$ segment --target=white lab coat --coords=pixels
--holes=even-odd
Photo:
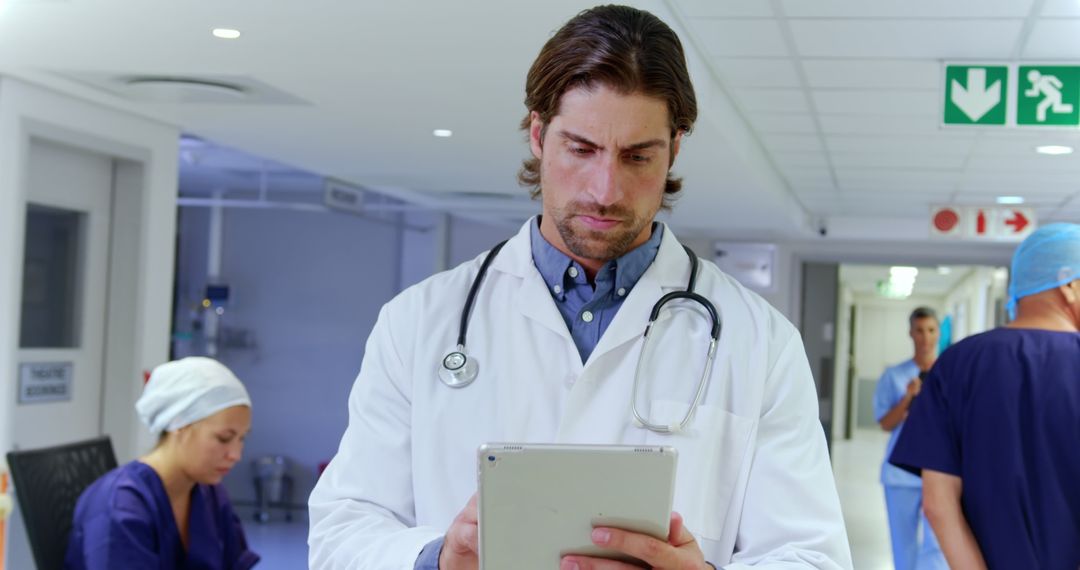
[[[682,514],[709,561],[726,568],[851,568],[850,553],[818,411],[815,387],[798,331],[771,306],[703,259],[695,290],[713,301],[723,319],[721,340],[708,389],[688,431],[671,437],[633,426],[630,410],[633,379],[650,310],[661,294],[685,288],[691,270],[688,256],[666,227],[657,257],[631,291],[585,365],[531,257],[530,220],[495,258],[481,287],[469,322],[467,352],[480,363],[478,380],[464,389],[449,389],[438,379],[437,370],[444,356],[455,347],[462,306],[484,255],[413,286],[384,306],[366,347],[364,362],[349,399],[350,421],[337,453],[310,496],[310,566],[315,569],[412,569],[422,546],[442,535],[476,489],[476,448],[486,442],[673,444],[679,451],[674,509]],[[707,316],[689,303],[665,312],[654,327],[637,405],[655,422],[676,422],[686,410],[701,375],[709,336]]]

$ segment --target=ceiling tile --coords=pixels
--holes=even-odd
[[[926,216],[931,201],[923,200],[914,200],[906,196],[898,196],[887,199],[877,196],[871,197],[845,197],[843,202],[845,211],[851,215],[881,216],[896,217],[907,217]]]
[[[1074,194],[1076,190],[1048,191],[1034,191],[1019,189],[1012,189],[1007,191],[1002,189],[976,188],[962,187],[956,190],[956,197],[962,197],[968,201],[983,201],[980,203],[994,204],[997,196],[1019,196],[1025,199],[1025,203],[1060,204]]]
[[[1075,0],[1045,0],[1043,6],[1041,15],[1044,17],[1076,17],[1080,16],[1080,4]]]
[[[1059,158],[1071,158],[1067,156],[1044,156],[1036,153],[1035,148],[1042,145],[1060,145],[1071,146],[1080,151],[1080,136],[1060,131],[1049,131],[1041,135],[1028,136],[1024,133],[1019,133],[1011,137],[984,137],[977,142],[973,148],[974,153],[982,155],[1006,155],[1015,157],[1040,158],[1054,159]]]
[[[825,187],[831,188],[833,184],[833,178],[830,170],[822,168],[786,167],[782,165],[780,167],[781,172],[788,181],[791,187],[810,186],[818,188]]]
[[[792,61],[787,59],[747,59],[715,58],[710,61],[721,78],[723,84],[728,87],[772,87],[801,88],[801,83],[795,67]]]
[[[953,59],[1000,59],[1009,57],[1022,24],[1021,20],[793,20],[790,24],[796,48],[800,56],[807,57]]]
[[[895,18],[1022,18],[1027,16],[1033,0],[913,0],[880,0],[856,2],[849,0],[783,0],[783,11],[789,17]],[[746,2],[752,5],[759,2]]]
[[[846,191],[850,189],[905,190],[937,191],[952,190],[959,182],[963,174],[958,171],[934,171],[910,169],[878,169],[843,167],[836,167],[837,178],[841,188]]]
[[[958,155],[967,156],[970,152],[975,139],[972,135],[951,136],[947,135],[927,136],[886,136],[881,136],[826,136],[826,145],[831,152],[855,152],[870,151],[900,155],[925,154]]]
[[[940,62],[930,61],[879,60],[837,60],[809,59],[802,62],[809,86],[815,88],[890,89],[940,89],[942,69]]]
[[[895,134],[931,134],[941,132],[940,123],[940,118],[936,116],[899,116],[865,115],[819,114],[818,118],[821,123],[823,132],[827,135],[857,135],[861,134],[872,135]]]
[[[939,98],[938,92],[916,91],[871,91],[845,90],[839,91],[815,90],[811,92],[818,112],[825,114],[879,115],[905,116],[910,115],[935,116],[938,114]]]
[[[1080,174],[1080,158],[1075,155],[1067,156],[1020,156],[1018,157],[973,155],[968,163],[967,168],[972,171],[980,171],[997,172],[1014,170],[1031,173],[1069,173]],[[1080,187],[1080,179],[1076,182]]]
[[[928,169],[962,169],[966,157],[962,155],[914,154],[893,153],[872,151],[873,152],[835,152],[831,153],[832,164],[838,168],[852,167],[865,168]]]
[[[1069,20],[1041,20],[1036,22],[1034,26],[1022,56],[1027,59],[1046,59],[1051,60],[1074,59],[1080,58],[1080,20],[1071,19]]]
[[[776,163],[786,167],[813,168],[828,169],[829,163],[825,152],[817,151],[806,152],[804,151],[797,152],[789,151],[775,151],[770,153]]]
[[[747,111],[754,112],[809,113],[809,108],[803,91],[792,89],[757,89],[745,88],[732,90],[739,104]]]
[[[692,18],[724,18],[747,17],[770,17],[774,15],[770,2],[760,1],[732,0],[681,0],[673,5]]]
[[[778,24],[775,20],[699,20],[691,21],[690,26],[695,37],[708,56],[718,57],[789,57],[788,51]]]
[[[796,151],[794,152],[824,152],[824,148],[818,135],[778,134],[774,135],[766,135],[762,137],[762,141],[767,151],[771,153]]]
[[[751,113],[750,113],[748,119],[752,128],[759,133],[809,134],[816,133],[816,126],[812,116],[808,114]]]

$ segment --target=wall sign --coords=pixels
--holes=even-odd
[[[20,363],[18,404],[26,404],[63,401],[68,401],[72,399],[73,362],[61,362],[57,363]]]

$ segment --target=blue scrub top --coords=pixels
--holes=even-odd
[[[918,366],[912,359],[886,369],[879,380],[874,395],[874,412],[875,420],[880,422],[883,417],[901,401],[906,393],[907,386],[913,379],[918,377],[920,371]],[[921,488],[921,479],[917,476],[890,464],[888,460],[904,425],[903,421],[891,432],[883,459],[880,478],[883,485],[889,486]]]
[[[1080,565],[1080,334],[1039,330],[1001,328],[964,339],[941,355],[913,404],[906,425],[891,457],[892,463],[918,473],[924,468],[959,476],[963,481],[962,507],[989,568],[1077,569]]]
[[[122,569],[129,570],[248,570],[260,559],[248,549],[243,529],[221,485],[196,485],[192,492],[189,520],[189,548],[184,550],[171,505],[160,478],[152,468],[137,460],[108,472],[85,490],[77,504],[64,568],[75,570]]]

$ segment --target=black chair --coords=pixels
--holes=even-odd
[[[62,570],[73,520],[73,514],[77,500],[84,490],[97,479],[118,465],[109,437],[104,437],[43,449],[12,451],[6,455],[18,503],[38,570]]]

